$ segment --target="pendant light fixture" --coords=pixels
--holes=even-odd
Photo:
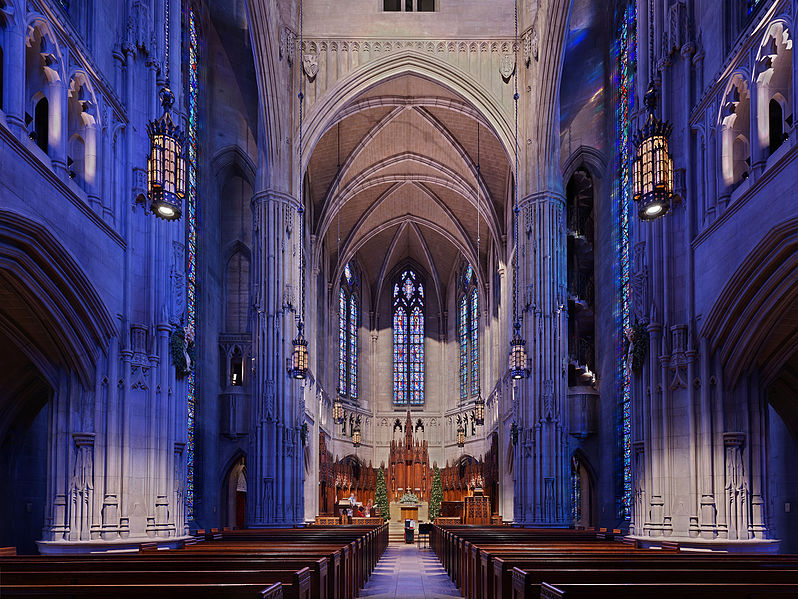
[[[512,379],[524,379],[528,374],[528,364],[525,343],[520,334],[521,324],[518,313],[518,281],[519,243],[518,229],[519,211],[518,202],[519,168],[518,123],[518,71],[517,67],[518,53],[518,0],[515,1],[515,53],[516,67],[514,71],[515,92],[513,97],[515,109],[515,169],[513,219],[514,260],[513,265],[513,307],[514,331],[509,354],[509,373]]]
[[[672,124],[658,119],[654,114],[657,100],[656,88],[652,81],[644,97],[644,104],[648,110],[648,115],[644,125],[634,136],[633,142],[637,150],[632,166],[633,198],[638,205],[638,216],[645,221],[652,221],[667,214],[670,209],[673,196],[673,158],[669,151],[669,138],[672,131]]]
[[[163,88],[158,93],[164,112],[161,117],[147,124],[147,131],[150,142],[150,148],[147,160],[148,194],[151,210],[157,217],[170,221],[179,219],[182,214],[182,207],[186,189],[186,161],[184,153],[185,135],[171,118],[170,111],[176,99],[169,86],[169,65],[170,61],[169,42],[169,1],[165,0],[164,30],[165,48],[164,68],[165,80]]]
[[[304,337],[305,279],[305,259],[304,244],[305,224],[302,163],[303,135],[303,103],[304,95],[302,91],[303,80],[301,62],[301,58],[296,61],[298,67],[299,133],[299,145],[297,162],[298,166],[298,211],[300,228],[299,239],[300,297],[299,315],[297,326],[297,336],[293,341],[293,347],[290,374],[294,379],[301,380],[307,378],[309,363],[308,344]],[[303,15],[302,0],[299,0],[299,20],[300,38],[299,47],[301,54],[303,39]]]
[[[336,395],[334,399],[333,404],[332,412],[334,423],[339,425],[344,423],[344,409],[342,399],[342,392],[339,385],[336,391]]]
[[[352,430],[352,442],[354,447],[356,448],[360,447],[361,443],[361,430],[360,426],[361,418],[359,414],[355,420],[354,426]]]
[[[461,416],[457,417],[458,426],[456,435],[457,447],[463,448],[465,444],[465,428]]]

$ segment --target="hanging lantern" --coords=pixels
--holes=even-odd
[[[511,378],[516,379],[521,379],[526,377],[528,373],[527,356],[525,346],[525,342],[520,336],[520,323],[516,322],[514,326],[514,334],[511,342],[511,346],[509,358],[509,369]]]
[[[461,448],[465,446],[465,430],[462,422],[458,416],[457,442],[457,446]]]
[[[303,325],[301,320],[298,325],[298,335],[293,341],[293,349],[291,363],[291,368],[289,373],[292,378],[301,380],[307,378],[308,368],[308,345],[303,335]]]
[[[652,221],[668,213],[673,199],[673,160],[669,150],[669,138],[672,131],[672,124],[661,121],[655,117],[654,112],[656,105],[656,91],[653,82],[644,96],[644,103],[648,110],[648,116],[644,125],[636,134],[633,141],[637,151],[632,167],[633,198],[638,204],[638,216],[645,221]]]
[[[169,113],[175,99],[169,87],[165,86],[160,92],[161,103],[164,109],[162,117],[147,124],[147,130],[150,140],[150,150],[147,162],[148,182],[148,193],[151,211],[157,216],[165,220],[178,220],[182,213],[182,205],[186,188],[186,161],[184,155],[185,136],[173,122]]]
[[[344,423],[344,409],[342,399],[340,393],[340,388],[338,388],[338,394],[337,392],[333,403],[333,407],[332,411],[334,423],[339,425]]]
[[[474,417],[476,425],[480,426],[484,425],[485,407],[485,402],[481,394],[481,389],[479,389],[477,397],[475,401]]]
[[[352,433],[352,442],[354,447],[356,448],[360,447],[361,443],[361,435],[360,422],[360,418],[358,417],[355,423]]]

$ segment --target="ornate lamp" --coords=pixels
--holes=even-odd
[[[308,373],[309,361],[307,342],[303,336],[305,300],[305,259],[304,250],[305,228],[303,182],[302,172],[300,167],[298,185],[298,206],[297,210],[300,225],[299,236],[299,266],[301,299],[300,300],[297,337],[293,340],[292,364],[290,375],[295,379],[305,379]],[[301,66],[300,71],[300,90],[298,94],[299,106],[299,155],[302,156],[303,138],[302,120],[303,114],[303,94],[301,90]],[[300,0],[300,33],[302,30],[302,4]],[[300,36],[300,47],[302,47],[302,41]],[[300,65],[302,61],[297,61]]]
[[[633,141],[637,149],[637,154],[633,161],[632,170],[633,198],[638,204],[638,216],[645,221],[652,221],[668,213],[673,199],[673,160],[669,150],[669,138],[672,131],[672,123],[660,121],[654,114],[657,98],[655,86],[652,82],[644,97],[644,103],[648,110],[648,116],[644,125],[635,135]]]
[[[293,341],[293,348],[291,362],[291,368],[289,372],[290,376],[295,379],[301,380],[307,378],[308,368],[308,345],[303,334],[303,323],[300,321],[298,325],[298,332],[297,336]]]
[[[514,334],[511,343],[511,348],[509,358],[509,369],[511,378],[517,380],[527,377],[528,371],[527,356],[525,346],[525,342],[520,336],[520,323],[516,321],[514,328]]]
[[[516,380],[524,378],[529,374],[525,342],[520,335],[521,324],[518,313],[518,285],[519,271],[518,264],[520,256],[519,251],[519,234],[518,230],[520,213],[518,201],[519,148],[518,143],[518,102],[520,97],[518,91],[518,68],[514,72],[514,80],[515,92],[513,96],[515,107],[515,134],[514,138],[515,148],[515,176],[513,210],[513,239],[515,246],[515,255],[513,261],[513,305],[514,331],[509,354],[509,373],[511,378]],[[518,5],[516,0],[515,7],[516,20],[515,27],[515,59],[517,65],[518,57],[518,21],[517,17]]]
[[[334,423],[339,425],[344,423],[344,409],[342,400],[341,395],[340,386],[337,391],[336,396],[333,402],[332,412]]]
[[[461,448],[465,446],[465,429],[461,419],[458,415],[458,426],[456,438],[457,440],[457,446]]]
[[[164,112],[160,118],[147,124],[147,130],[150,141],[150,149],[147,162],[148,182],[148,193],[151,211],[160,218],[167,220],[178,220],[182,213],[182,204],[186,189],[186,162],[184,154],[185,136],[173,122],[169,112],[176,99],[167,84],[159,93]]]
[[[352,442],[354,447],[357,448],[361,446],[361,442],[360,416],[356,419],[354,427],[352,431]]]
[[[475,403],[474,416],[476,424],[480,426],[484,425],[485,405],[485,401],[481,394],[481,389],[480,387]]]

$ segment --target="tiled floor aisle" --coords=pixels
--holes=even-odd
[[[418,549],[416,545],[392,543],[388,547],[365,586],[359,593],[359,597],[367,597],[371,599],[449,599],[461,598],[460,594],[445,572],[439,561],[431,549]]]

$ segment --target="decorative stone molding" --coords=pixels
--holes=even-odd
[[[296,33],[291,29],[287,27],[282,27],[280,33],[279,58],[280,60],[286,58],[289,65],[293,63],[294,52],[296,44]]]
[[[515,44],[512,39],[502,38],[474,40],[385,39],[309,39],[305,38],[300,48],[297,40],[297,50],[303,57],[303,69],[309,79],[304,101],[308,110],[323,95],[350,72],[370,62],[389,54],[408,50],[428,53],[458,67],[469,74],[497,99],[509,115],[512,109],[512,90],[501,80],[511,76],[515,68],[514,60]],[[536,46],[535,37],[529,37],[530,53]]]

